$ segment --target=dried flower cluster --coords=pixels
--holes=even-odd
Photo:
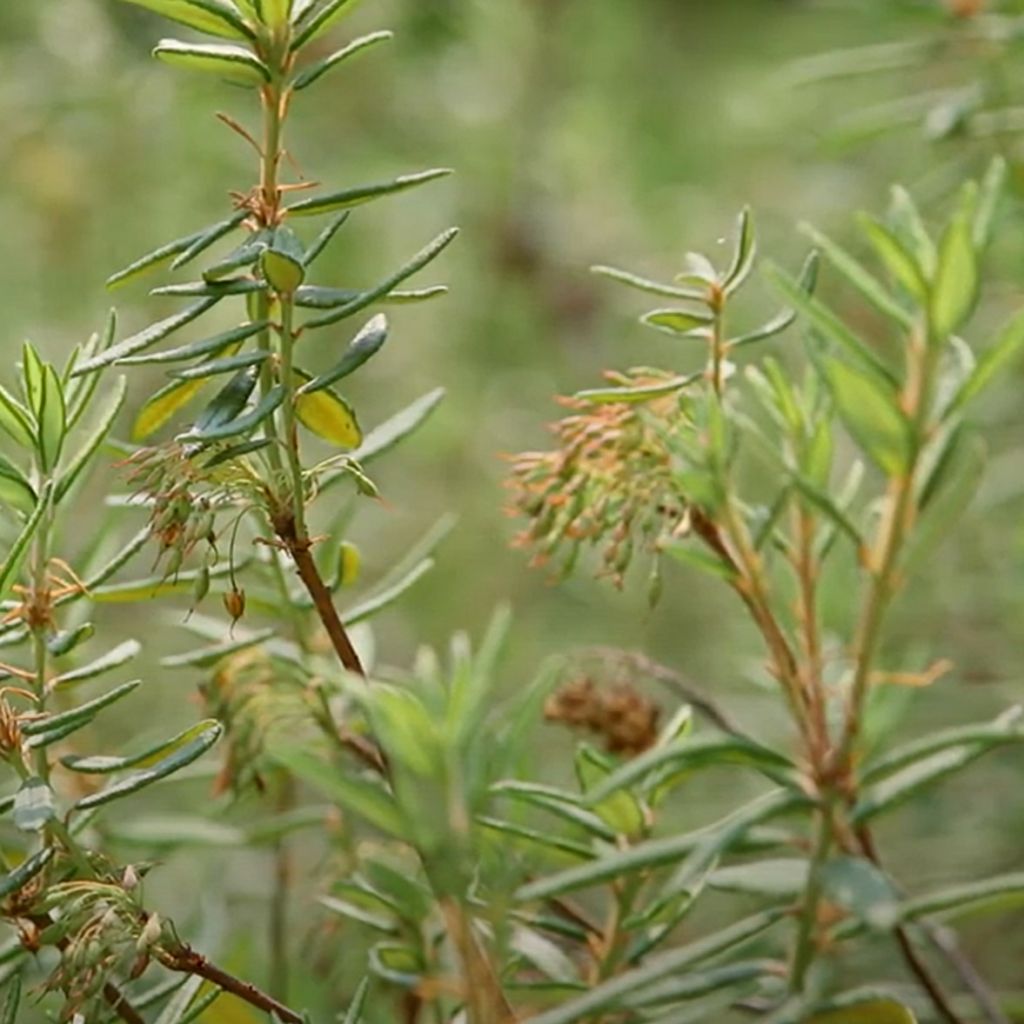
[[[545,717],[548,721],[560,723],[573,728],[584,729],[602,737],[609,752],[631,756],[641,753],[657,741],[660,710],[657,704],[627,683],[618,683],[602,688],[587,674],[570,680],[549,697],[544,708]]]
[[[225,724],[226,736],[225,759],[215,786],[218,792],[230,791],[237,795],[251,786],[262,792],[265,788],[266,759],[263,754],[269,736],[275,729],[293,733],[296,727],[312,720],[313,710],[310,693],[297,682],[289,679],[261,647],[250,647],[220,660],[208,682],[199,686],[206,713]]]
[[[662,545],[684,521],[685,509],[673,477],[670,437],[689,421],[675,393],[640,401],[611,401],[583,394],[558,400],[574,413],[551,426],[559,445],[554,451],[521,453],[511,457],[512,470],[506,484],[512,495],[508,510],[511,515],[527,517],[531,524],[514,538],[516,546],[536,548],[534,564],[545,565],[560,547],[568,548],[560,575],[571,573],[583,545],[602,546],[603,571],[619,587],[638,548],[656,556]],[[605,375],[612,388],[656,388],[672,378],[666,373],[642,368],[624,373],[609,371]]]

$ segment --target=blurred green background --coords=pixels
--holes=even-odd
[[[323,261],[319,283],[355,287],[378,280],[450,223],[463,227],[460,241],[416,282],[448,281],[452,294],[438,303],[393,311],[393,341],[347,391],[368,426],[440,383],[449,396],[428,427],[376,469],[386,501],[363,511],[355,531],[369,574],[383,569],[446,510],[460,517],[433,573],[379,623],[378,645],[389,663],[404,664],[420,642],[441,643],[455,627],[479,633],[497,602],[511,600],[517,623],[507,685],[524,686],[545,656],[595,642],[643,648],[721,698],[749,728],[778,728],[775,699],[756,684],[759,649],[735,603],[708,580],[680,567],[669,568],[663,603],[649,612],[641,573],[622,594],[582,573],[557,589],[507,544],[515,528],[502,513],[502,453],[546,444],[545,422],[558,414],[551,396],[591,385],[605,366],[689,364],[689,354],[635,323],[645,301],[587,273],[591,263],[609,262],[666,279],[689,248],[719,253],[742,204],[754,207],[763,250],[793,266],[807,246],[794,229],[803,218],[848,239],[853,209],[883,210],[890,182],[904,182],[934,211],[951,184],[993,152],[1017,153],[1013,131],[958,130],[956,98],[978,81],[1010,105],[1024,97],[1010,70],[1020,60],[1013,40],[1004,49],[958,41],[937,0],[837,3],[776,0],[378,0],[364,3],[340,34],[392,27],[397,39],[299,98],[286,144],[304,175],[335,188],[438,165],[456,168],[455,178],[357,212]],[[253,154],[212,117],[217,109],[252,124],[247,93],[155,64],[147,51],[168,28],[157,19],[113,0],[10,1],[0,5],[0,84],[3,337],[10,353],[28,336],[58,359],[99,325],[109,303],[102,280],[136,256],[223,215],[229,191],[253,184]],[[956,671],[908,703],[904,731],[987,717],[1021,696],[1022,535],[1020,373],[992,390],[983,414],[993,453],[989,479],[952,539],[899,604],[890,645],[894,669],[951,657]],[[914,886],[1021,867],[1022,758],[999,754],[908,810],[880,838]],[[951,32],[952,45],[914,67],[833,82],[794,83],[793,61],[824,51],[921,37]],[[977,339],[1021,304],[1024,248],[1020,214],[1006,207]],[[1024,932],[988,918],[967,926],[967,945],[1007,985],[1019,984]],[[189,720],[188,679],[149,672],[154,717]],[[116,295],[124,330],[134,330],[172,308],[137,285]],[[154,657],[181,640],[170,619],[136,608],[128,614]],[[237,910],[260,894],[262,868],[240,856],[221,896]],[[219,852],[200,870],[185,856],[167,867],[171,881],[221,876],[226,860]],[[699,821],[729,793],[730,779],[710,778],[689,814]],[[161,383],[153,372],[132,377],[133,410]],[[83,536],[108,515],[98,497],[81,511]],[[837,578],[828,599],[841,613],[846,584]],[[760,284],[754,304],[771,312],[775,302]],[[565,739],[552,728],[542,734],[555,750]],[[890,133],[875,130],[889,121],[907,122]],[[913,105],[922,91],[941,99]]]

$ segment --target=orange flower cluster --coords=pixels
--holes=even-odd
[[[560,548],[568,549],[559,575],[569,575],[584,545],[602,546],[603,574],[621,588],[625,574],[638,548],[657,556],[662,542],[684,521],[685,506],[674,480],[669,441],[674,432],[688,422],[675,393],[642,400],[618,401],[582,396],[560,398],[558,402],[574,412],[551,427],[559,443],[554,451],[521,453],[510,457],[512,469],[506,484],[511,494],[508,514],[527,518],[531,524],[514,538],[515,546],[536,548],[533,565],[545,565]],[[633,389],[663,385],[671,376],[650,369],[623,374],[609,371],[605,375],[612,387]]]

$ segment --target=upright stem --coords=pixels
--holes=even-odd
[[[822,872],[834,841],[834,833],[832,808],[830,803],[819,808],[816,813],[818,817],[815,842],[808,870],[808,878],[804,891],[800,911],[798,931],[790,976],[790,991],[796,995],[804,990],[807,974],[816,954],[819,906],[822,893]]]

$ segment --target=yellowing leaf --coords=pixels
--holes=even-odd
[[[133,424],[131,433],[132,441],[142,441],[165,425],[174,415],[194,398],[208,381],[204,379],[177,382],[160,390],[142,407]]]
[[[883,999],[876,999],[850,1007],[817,1014],[811,1018],[808,1024],[916,1024],[916,1018],[910,1010],[895,1001]]]
[[[310,394],[299,395],[296,400],[296,414],[303,425],[318,436],[335,445],[349,449],[357,448],[361,444],[363,435],[354,411],[343,399],[329,389],[323,389]]]

